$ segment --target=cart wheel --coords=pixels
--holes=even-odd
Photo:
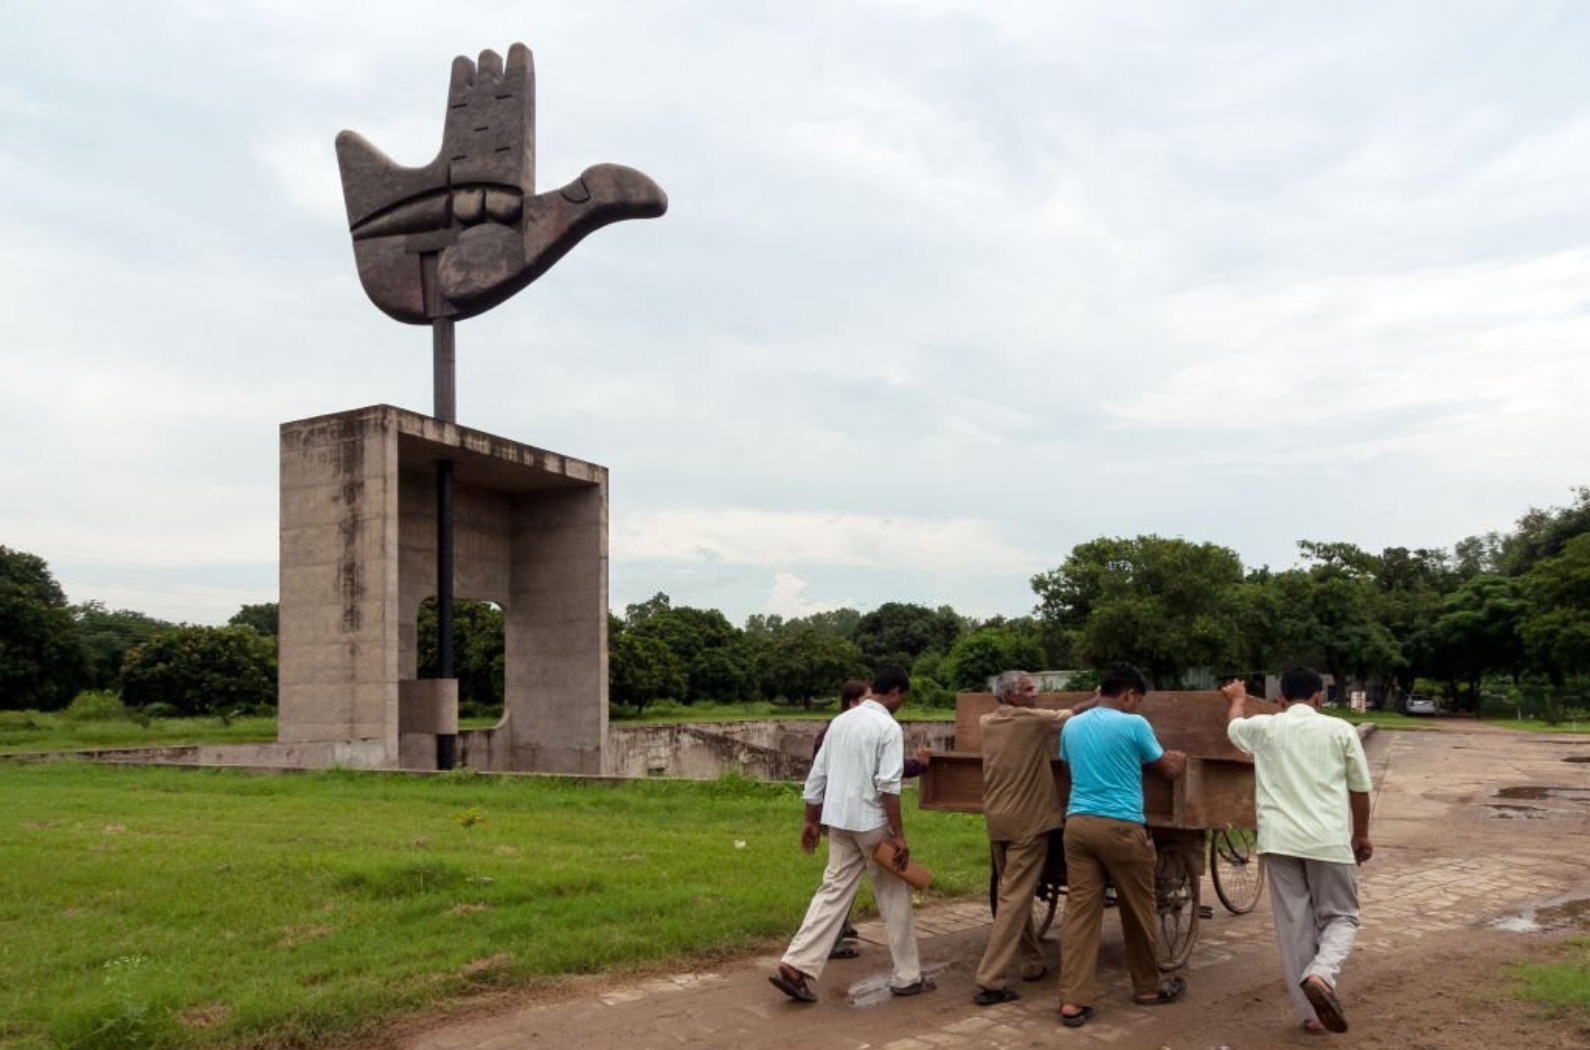
[[[1158,964],[1162,971],[1177,970],[1187,961],[1196,938],[1199,919],[1199,877],[1193,857],[1182,843],[1170,843],[1160,846],[1155,874],[1156,901],[1159,924],[1158,939]]]
[[[1233,828],[1213,831],[1210,838],[1210,871],[1216,895],[1227,910],[1234,914],[1245,914],[1253,910],[1262,894],[1265,878],[1265,872],[1256,849],[1256,832],[1250,829]]]
[[[1057,884],[1041,880],[1033,899],[1032,912],[1032,921],[1037,938],[1042,941],[1052,926],[1062,888]]]
[[[1052,926],[1059,898],[1063,891],[1061,886],[1045,878],[1040,880],[1032,901],[1032,921],[1037,939],[1042,940]],[[989,891],[990,913],[997,917],[999,880],[997,869],[993,868],[991,860]]]

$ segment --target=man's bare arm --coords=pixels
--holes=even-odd
[[[1371,802],[1369,792],[1349,791],[1349,800],[1352,823],[1352,846],[1355,859],[1358,864],[1363,864],[1373,856],[1373,845],[1369,835],[1369,829]]]
[[[1228,724],[1246,716],[1245,705],[1247,694],[1244,683],[1240,680],[1233,680],[1221,688],[1221,692],[1229,699],[1230,705],[1227,715]]]
[[[1165,750],[1159,759],[1145,764],[1144,769],[1168,781],[1173,781],[1181,777],[1185,771],[1187,757],[1185,753],[1181,751]]]
[[[881,803],[889,824],[892,843],[896,851],[894,866],[897,871],[903,871],[908,861],[908,848],[904,832],[899,794],[881,794]]]

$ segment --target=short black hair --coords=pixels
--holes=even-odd
[[[840,690],[840,698],[841,710],[848,709],[868,693],[870,686],[866,679],[853,678],[845,681]]]
[[[883,695],[897,689],[904,695],[909,692],[910,685],[908,673],[898,666],[888,665],[877,668],[873,678],[873,693]]]
[[[1129,691],[1135,691],[1146,695],[1148,688],[1147,680],[1137,668],[1129,664],[1113,664],[1103,672],[1100,678],[1099,691],[1101,696],[1115,698]]]
[[[1323,691],[1324,685],[1322,676],[1311,668],[1304,666],[1296,666],[1284,671],[1281,680],[1281,691],[1284,698],[1289,701],[1305,701],[1314,695]]]

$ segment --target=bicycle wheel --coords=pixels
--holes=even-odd
[[[1227,910],[1234,914],[1246,914],[1254,909],[1263,891],[1265,872],[1256,848],[1256,832],[1250,829],[1229,828],[1212,831],[1210,838],[1210,871],[1216,895]]]
[[[1038,939],[1042,940],[1052,926],[1059,898],[1063,887],[1042,877],[1032,899],[1031,910],[1031,921]],[[997,916],[999,895],[999,875],[997,869],[993,866],[991,857],[990,872],[989,899],[991,915]]]
[[[1196,940],[1199,920],[1199,878],[1194,861],[1186,846],[1179,843],[1171,843],[1160,847],[1155,873],[1156,905],[1159,923],[1158,964],[1162,971],[1176,970],[1185,964]]]

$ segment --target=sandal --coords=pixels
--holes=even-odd
[[[1133,1000],[1137,1005],[1146,1006],[1152,1006],[1165,1005],[1177,1001],[1185,993],[1187,985],[1185,979],[1177,977],[1163,983],[1151,997],[1146,998],[1134,996]]]
[[[817,997],[808,985],[806,975],[781,964],[779,970],[768,978],[771,983],[790,998],[797,1001],[809,1003],[816,1002]]]
[[[1016,1000],[1020,998],[1019,993],[1009,987],[1000,989],[982,989],[973,998],[974,1004],[981,1007],[986,1007]]]
[[[855,945],[847,943],[839,943],[832,948],[828,956],[829,959],[840,960],[853,959],[858,957],[860,953],[858,949]]]
[[[1345,1033],[1349,1028],[1340,1003],[1332,988],[1319,975],[1311,975],[1300,982],[1300,987],[1314,1009],[1319,1021],[1327,1031],[1335,1033]]]
[[[1090,1006],[1084,1006],[1077,1014],[1066,1014],[1062,1008],[1061,1015],[1061,1022],[1065,1027],[1080,1028],[1095,1016],[1095,1009]]]
[[[910,984],[902,986],[889,986],[889,991],[893,996],[902,997],[912,996],[932,991],[936,988],[935,982],[929,978],[923,977]]]

